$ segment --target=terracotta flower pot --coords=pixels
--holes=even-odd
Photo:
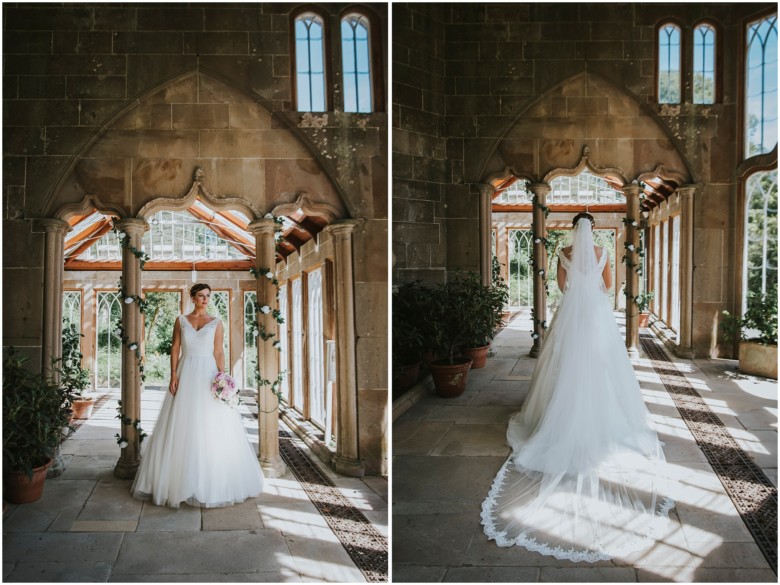
[[[401,392],[405,391],[416,383],[419,376],[421,362],[410,365],[402,366],[398,369],[397,374],[394,378],[394,390]]]
[[[72,404],[73,418],[78,419],[88,419],[92,414],[94,403],[94,401],[91,397],[86,399],[82,399],[74,400]]]
[[[765,345],[755,342],[741,340],[739,346],[739,370],[746,374],[759,376],[774,379],[778,379],[778,362],[777,345]]]
[[[465,357],[472,359],[473,362],[470,368],[474,369],[483,368],[486,364],[486,362],[490,346],[489,344],[485,346],[473,348],[461,348],[461,354]]]
[[[649,313],[640,313],[638,316],[638,326],[641,327],[646,327],[648,326],[649,318]]]
[[[4,470],[5,490],[5,498],[12,503],[17,504],[22,504],[36,501],[41,498],[47,471],[52,462],[51,460],[42,466],[33,469],[33,475],[31,480],[25,472]]]
[[[460,395],[465,391],[468,375],[472,362],[470,358],[462,358],[454,358],[454,362],[451,366],[448,359],[437,360],[429,364],[436,389],[438,395],[444,397],[455,397]]]

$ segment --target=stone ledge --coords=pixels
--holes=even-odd
[[[393,401],[392,407],[393,411],[393,421],[397,420],[403,414],[423,398],[433,392],[434,387],[432,378],[430,374],[427,374],[411,388],[404,393],[401,397]]]

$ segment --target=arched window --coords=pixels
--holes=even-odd
[[[745,116],[745,155],[748,157],[772,151],[777,143],[777,39],[777,14],[772,14],[748,25],[746,41],[746,83]]]
[[[715,74],[716,40],[716,29],[710,24],[704,23],[695,27],[694,31],[693,80],[693,104],[715,104],[716,78]]]
[[[658,85],[657,90],[659,103],[681,103],[681,29],[675,24],[664,24],[658,30],[658,50],[657,69]]]
[[[748,298],[751,294],[758,297],[776,296],[777,290],[778,233],[777,226],[777,208],[778,202],[777,169],[769,171],[763,171],[752,174],[747,180],[745,185],[746,199],[746,211],[745,242],[743,254],[743,310],[747,308]]]
[[[371,51],[369,33],[369,23],[366,17],[360,14],[354,13],[343,17],[341,21],[342,65],[344,96],[344,112],[372,112]]]
[[[305,13],[295,17],[294,34],[295,69],[297,110],[304,112],[321,112],[327,110],[326,95],[324,28],[324,20],[319,16],[312,13]]]

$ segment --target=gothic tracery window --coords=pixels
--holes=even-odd
[[[323,19],[318,15],[311,13],[300,14],[295,20],[294,27],[294,42],[297,110],[304,112],[322,112],[327,110],[326,97],[325,55],[324,34],[325,29]]]
[[[676,24],[664,24],[658,30],[658,50],[657,69],[658,85],[657,90],[659,103],[669,103],[676,104],[681,102],[681,30]]]
[[[746,44],[745,141],[745,156],[748,157],[773,151],[777,143],[777,58],[778,52],[777,15],[773,14],[748,25]]]
[[[716,82],[715,71],[715,63],[716,53],[715,49],[716,35],[715,29],[711,24],[703,23],[694,28],[693,83],[693,102],[697,104],[715,104],[715,86]]]
[[[342,66],[344,98],[344,112],[372,112],[371,64],[369,26],[367,18],[360,14],[355,13],[346,15],[341,21],[342,61]]]
[[[746,215],[743,281],[743,310],[747,307],[748,294],[764,297],[777,294],[777,268],[778,246],[777,213],[778,195],[776,170],[753,173],[746,181]]]

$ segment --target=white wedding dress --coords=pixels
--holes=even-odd
[[[546,335],[525,403],[509,422],[506,440],[513,451],[498,473],[481,511],[485,534],[502,547],[517,545],[559,559],[594,562],[628,554],[651,545],[659,518],[666,517],[674,502],[657,494],[664,493],[660,472],[665,460],[657,435],[651,425],[638,383],[604,289],[602,270],[609,257],[603,248],[599,259],[594,250],[590,220],[580,220],[575,227],[572,261],[561,252],[560,260],[567,272],[566,289]]]
[[[175,397],[167,391],[153,433],[143,446],[140,466],[131,490],[134,497],[141,499],[151,499],[157,505],[165,505],[176,508],[182,501],[194,506],[213,507],[232,505],[263,492],[263,475],[254,450],[248,439],[239,412],[211,395],[211,383],[218,371],[214,356],[214,339],[219,319],[215,318],[199,330],[195,329],[184,315],[179,315],[182,354],[178,364],[179,387]]]

